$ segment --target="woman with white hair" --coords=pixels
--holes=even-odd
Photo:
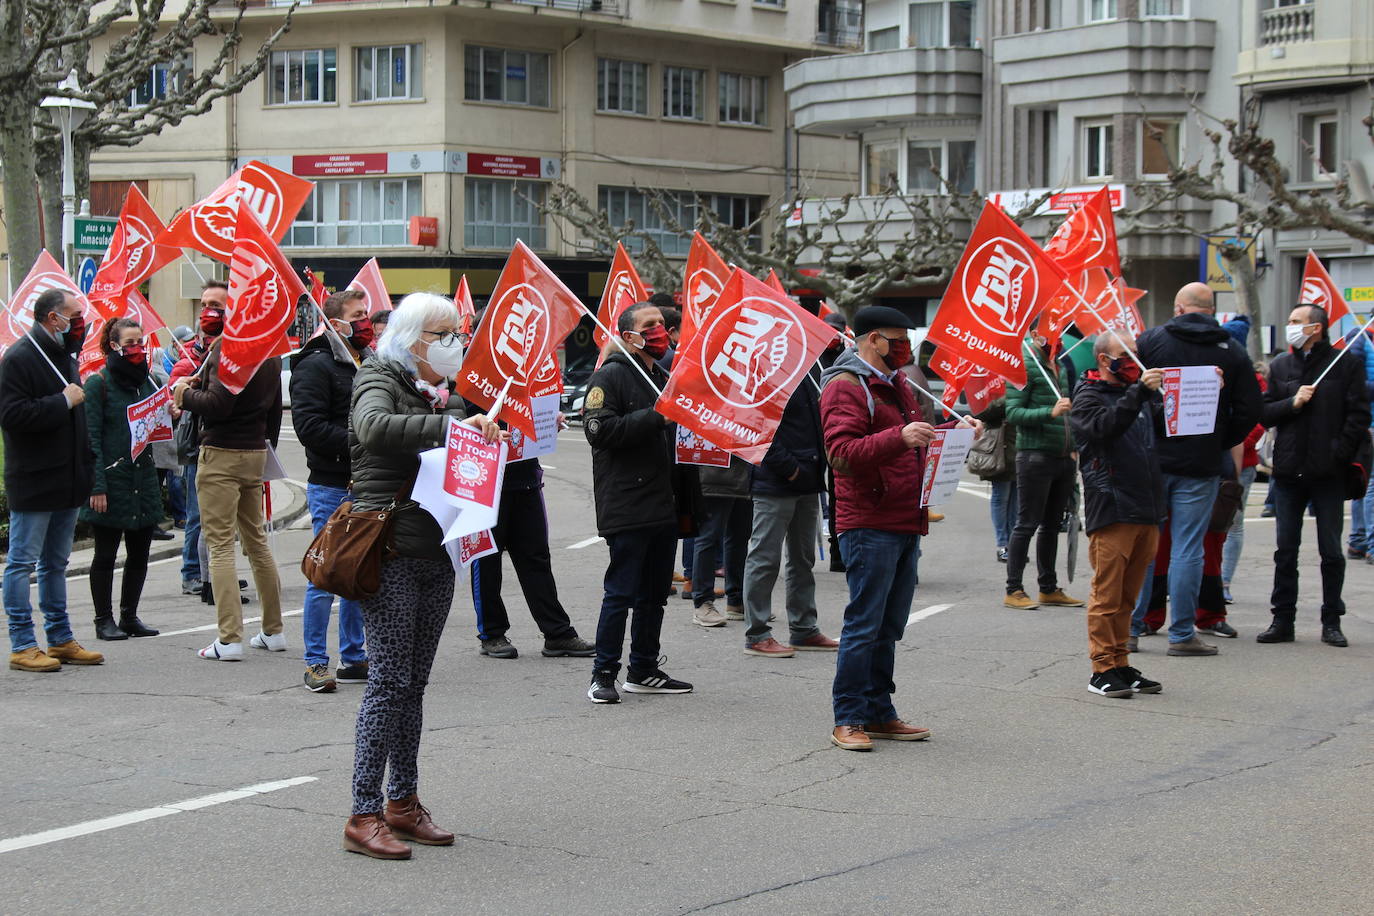
[[[370,660],[367,685],[357,718],[352,813],[344,832],[343,848],[379,859],[409,859],[411,851],[400,838],[428,845],[451,845],[455,835],[436,826],[417,797],[417,757],[422,728],[423,693],[453,597],[455,577],[438,522],[409,497],[419,468],[419,452],[442,445],[450,416],[481,430],[490,442],[503,435],[496,423],[481,415],[463,420],[463,399],[449,394],[448,382],[457,374],[464,354],[458,339],[459,315],[451,299],[435,294],[417,293],[406,296],[391,316],[374,356],[360,367],[353,387],[349,437],[353,506],[360,510],[380,510],[394,504],[393,551],[383,562],[379,593],[361,602]]]

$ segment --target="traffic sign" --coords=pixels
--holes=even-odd
[[[98,269],[98,262],[93,258],[88,256],[81,259],[77,273],[77,284],[83,293],[89,294]]]
[[[103,254],[111,242],[118,219],[107,217],[76,217],[75,222],[75,237],[73,246],[77,252]]]

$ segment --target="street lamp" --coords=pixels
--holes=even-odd
[[[39,105],[48,110],[61,131],[63,150],[62,196],[63,204],[62,234],[63,267],[70,273],[74,256],[75,212],[75,186],[72,136],[75,129],[79,127],[96,107],[94,103],[77,98],[64,96],[47,96]],[[72,70],[57,88],[75,94],[81,89],[76,71]]]

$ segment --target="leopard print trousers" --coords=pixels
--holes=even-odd
[[[353,814],[374,814],[383,810],[382,778],[387,775],[386,796],[396,801],[417,793],[417,760],[423,721],[423,695],[454,594],[455,577],[451,562],[398,556],[384,563],[378,594],[360,603],[369,646],[369,673],[356,724],[353,788]]]

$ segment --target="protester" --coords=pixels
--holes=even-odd
[[[599,705],[620,702],[615,679],[620,667],[627,618],[632,614],[629,668],[623,684],[627,692],[652,694],[692,692],[692,684],[669,677],[659,666],[659,638],[675,555],[683,517],[690,517],[698,499],[696,477],[689,466],[675,466],[675,429],[655,408],[656,398],[668,379],[656,362],[666,353],[669,341],[660,310],[649,303],[635,303],[620,314],[615,330],[630,355],[613,350],[589,381],[583,429],[592,449],[594,495],[598,531],[608,544],[609,556],[596,639],[596,655],[587,697]]]
[[[1021,390],[1009,385],[1006,396],[1006,422],[1016,433],[1016,460],[1017,520],[1007,546],[1007,573],[1004,606],[1016,609],[1034,609],[1040,606],[1082,607],[1084,602],[1065,593],[1058,585],[1056,564],[1061,525],[1073,495],[1076,470],[1067,416],[1071,405],[1067,375],[1059,361],[1055,360],[1045,338],[1037,334],[1023,345],[1027,383]],[[1037,602],[1025,594],[1022,574],[1027,563],[1030,543],[1037,530],[1036,557],[1039,594]]]
[[[1353,358],[1342,359],[1327,340],[1329,321],[1326,310],[1314,305],[1299,305],[1291,311],[1285,334],[1290,350],[1271,362],[1262,422],[1277,431],[1273,454],[1273,477],[1276,502],[1276,532],[1275,567],[1271,602],[1272,624],[1256,638],[1261,643],[1294,642],[1298,579],[1298,559],[1304,516],[1309,504],[1315,512],[1322,590],[1321,617],[1323,643],[1338,647],[1349,646],[1340,624],[1345,608],[1342,596],[1345,562],[1341,549],[1341,531],[1351,463],[1359,454],[1368,469],[1370,411],[1362,362]],[[1317,383],[1329,366],[1331,370]]]
[[[357,717],[351,815],[344,830],[343,848],[377,859],[408,859],[412,854],[401,838],[427,845],[452,845],[455,835],[436,826],[418,797],[418,759],[425,688],[453,598],[455,577],[438,522],[409,496],[419,470],[419,452],[444,445],[450,417],[464,417],[464,401],[449,394],[448,384],[460,368],[463,353],[457,339],[459,315],[451,300],[435,294],[417,293],[406,296],[394,312],[374,356],[358,370],[352,396],[350,437],[353,506],[361,511],[377,511],[395,503],[391,551],[383,560],[379,592],[361,603],[370,654],[367,684]],[[483,432],[489,442],[503,435],[496,424],[480,415],[461,421]]]
[[[692,582],[694,607],[693,624],[708,628],[724,626],[727,620],[744,620],[744,570],[752,523],[752,505],[750,497],[750,464],[732,455],[728,468],[704,467],[699,470],[703,515],[699,531],[694,540],[695,553]],[[715,580],[718,561],[724,573],[725,611],[723,615],[715,606],[716,589]]]
[[[1374,548],[1374,515],[1367,511],[1367,505],[1374,494],[1374,475],[1370,475],[1370,480],[1365,495],[1350,500],[1351,529],[1347,540],[1346,557],[1353,560],[1368,560]],[[1374,348],[1366,332],[1357,327],[1347,332],[1343,338],[1346,348],[1353,350],[1346,358],[1359,361],[1365,367],[1365,386],[1367,398],[1374,399]]]
[[[182,529],[187,528],[187,510],[185,468],[178,459],[175,467],[168,469],[165,479],[168,496],[169,507],[175,528]],[[167,377],[159,380],[162,385],[170,384],[172,372],[182,357],[183,349],[188,352],[195,339],[194,333],[188,326],[182,325],[173,330],[173,335],[182,346],[162,349],[162,367]],[[175,457],[176,450],[174,442],[170,449]]]
[[[86,333],[80,300],[64,289],[47,289],[36,297],[32,328],[8,351],[0,365],[0,425],[4,446],[4,481],[9,507],[9,546],[3,581],[3,596],[11,645],[10,668],[21,671],[44,672],[60,670],[61,664],[94,665],[103,663],[102,654],[82,648],[74,637],[68,617],[65,574],[79,508],[90,496],[94,470],[82,387],[78,383],[76,359]],[[46,654],[37,648],[30,597],[30,578],[35,572],[48,649]]]
[[[679,344],[682,319],[682,312],[675,307],[675,300],[671,295],[661,292],[656,292],[649,297],[648,301],[660,309],[669,337],[669,347],[663,356],[655,362],[666,373],[671,373]],[[683,537],[681,541],[684,573],[680,575],[674,572],[670,594],[678,593],[680,586],[683,599],[690,600],[694,597],[691,581],[696,544],[694,537]]]
[[[1165,508],[1162,475],[1156,450],[1155,425],[1163,374],[1159,368],[1141,372],[1129,353],[1125,340],[1106,333],[1094,340],[1093,353],[1098,369],[1087,373],[1074,392],[1069,418],[1082,472],[1086,530],[1093,573],[1087,616],[1092,673],[1088,689],[1102,696],[1128,698],[1135,693],[1159,693],[1163,687],[1129,665],[1128,640],[1134,606],[1153,556]]]
[[[376,338],[380,339],[386,328],[393,313],[391,309],[384,309],[373,313],[370,317]]]
[[[824,511],[827,530],[827,549],[829,557],[829,571],[844,573],[845,571],[834,520],[835,487],[832,471],[827,465],[825,473]],[[853,346],[852,336],[843,316],[837,312],[832,312],[824,316],[822,320],[836,330],[836,337],[821,354],[818,362],[822,372],[828,370],[842,353]]]
[[[996,559],[1005,564],[1008,560],[1008,546],[1016,524],[1019,502],[1016,482],[1015,445],[1015,433],[1006,424],[1006,399],[1004,395],[990,403],[977,417],[990,432],[1001,427],[1007,427],[1003,434],[1005,438],[1004,449],[1009,460],[1004,473],[982,477],[990,486],[990,514],[996,546]]]
[[[262,362],[239,394],[231,393],[219,378],[220,346],[213,346],[199,375],[179,380],[172,389],[177,408],[195,415],[201,426],[196,488],[202,532],[209,556],[210,578],[218,619],[218,637],[197,654],[208,660],[239,661],[243,656],[242,638],[243,614],[234,555],[235,532],[247,555],[261,604],[261,631],[249,640],[252,647],[270,651],[285,651],[286,643],[282,628],[278,571],[267,536],[263,507],[263,481],[268,445],[277,443],[282,413],[280,357],[271,357]]]
[[[106,366],[86,379],[84,387],[89,436],[94,456],[93,486],[88,506],[81,510],[80,519],[90,524],[95,546],[89,577],[97,637],[104,640],[157,636],[159,631],[147,626],[138,618],[138,608],[146,578],[152,536],[163,516],[161,491],[151,448],[145,448],[137,458],[131,458],[131,437],[127,408],[153,395],[159,387],[151,378],[142,327],[132,319],[123,318],[105,322],[99,342]],[[118,626],[113,619],[112,596],[116,556],[121,538],[125,546],[125,562],[120,594]]]
[[[1194,282],[1183,286],[1175,296],[1175,317],[1165,325],[1145,331],[1138,340],[1138,354],[1147,367],[1213,366],[1222,375],[1214,431],[1207,434],[1162,438],[1157,445],[1163,475],[1171,537],[1168,588],[1171,617],[1168,654],[1174,656],[1208,656],[1217,654],[1218,648],[1197,638],[1195,618],[1204,562],[1204,538],[1218,490],[1224,452],[1243,441],[1260,417],[1260,395],[1248,353],[1215,321],[1212,291],[1204,283]],[[1152,572],[1148,572],[1133,614],[1132,636],[1145,634],[1144,618],[1149,604]]]
[[[1232,602],[1231,584],[1243,549],[1245,534],[1245,511],[1251,489],[1256,478],[1260,460],[1258,445],[1265,433],[1264,425],[1257,423],[1243,441],[1239,481],[1242,487],[1240,506],[1227,533],[1223,549],[1222,571],[1223,599],[1227,604]],[[1256,368],[1257,382],[1262,392],[1267,389],[1267,367],[1260,363]]]
[[[332,515],[347,498],[350,475],[348,428],[353,382],[361,361],[371,355],[375,331],[366,313],[366,295],[357,289],[345,289],[329,296],[321,308],[333,334],[322,333],[308,341],[293,359],[290,383],[292,425],[305,452],[308,470],[307,503],[316,536]],[[328,634],[333,595],[307,581],[303,613],[304,685],[313,692],[334,692],[337,683],[366,683],[368,666],[361,608],[357,601],[340,598],[338,616],[339,669],[331,675],[329,668]]]
[[[835,515],[851,599],[845,610],[832,695],[835,726],[830,737],[833,744],[848,750],[871,751],[872,739],[921,740],[930,737],[930,730],[903,722],[892,703],[896,642],[903,633],[916,584],[919,537],[927,532],[927,510],[919,506],[925,447],[934,439],[935,428],[923,418],[919,404],[900,370],[911,359],[910,319],[891,307],[869,306],[859,310],[852,321],[858,348],[843,352],[823,375],[821,411],[826,453],[835,475]]]
[[[751,475],[752,523],[744,569],[745,654],[767,657],[791,657],[795,651],[836,651],[840,643],[820,632],[813,571],[819,523],[819,496],[824,490],[826,465],[820,409],[818,368],[813,367],[789,398],[769,449]],[[789,628],[789,644],[780,643],[771,633],[772,597],[786,547],[785,599]]]

